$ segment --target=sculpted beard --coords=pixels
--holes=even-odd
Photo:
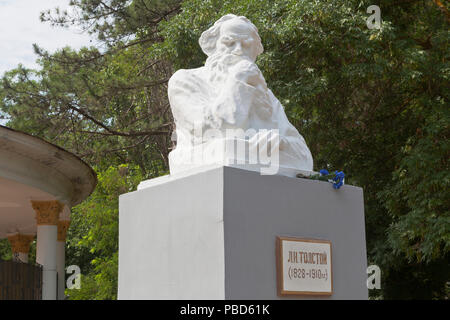
[[[207,58],[205,65],[210,71],[210,75],[209,80],[213,83],[221,82],[222,84],[229,76],[233,76],[230,69],[240,62],[244,60],[248,61],[249,63],[254,64],[251,60],[245,56],[239,56],[234,54],[222,53],[219,52],[212,55]],[[235,71],[240,71],[239,69]]]
[[[214,88],[223,88],[222,84],[229,80],[236,83],[243,82],[254,87],[255,88],[254,101],[253,103],[257,114],[263,119],[270,119],[272,112],[272,107],[268,93],[268,89],[263,76],[256,64],[252,60],[245,56],[226,53],[216,53],[207,58],[205,66],[210,72],[209,80]],[[220,96],[220,92],[216,93]]]

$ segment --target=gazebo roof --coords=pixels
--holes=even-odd
[[[7,233],[15,232],[28,233],[34,233],[36,229],[35,215],[30,202],[32,200],[58,200],[67,205],[62,215],[62,219],[69,219],[70,207],[80,203],[91,194],[97,183],[97,178],[95,173],[89,165],[73,154],[40,138],[0,125],[0,238],[5,237]]]

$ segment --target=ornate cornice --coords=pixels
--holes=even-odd
[[[39,201],[31,200],[32,206],[36,213],[37,225],[57,225],[59,220],[59,216],[62,210],[64,205],[60,202],[56,200],[50,201]]]
[[[34,240],[35,236],[33,235],[15,234],[17,235],[9,236],[7,237],[10,243],[13,253],[24,253],[28,254],[30,247],[31,242]]]
[[[63,243],[66,239],[66,237],[67,231],[70,225],[70,221],[68,220],[59,220],[57,226],[57,240],[59,241],[63,241]]]

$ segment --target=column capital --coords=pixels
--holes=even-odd
[[[7,237],[10,243],[13,253],[23,253],[28,254],[30,247],[31,242],[33,241],[35,237],[34,235],[16,234],[15,235],[9,236]]]
[[[57,226],[57,240],[60,241],[64,242],[66,239],[66,237],[67,231],[70,225],[70,220],[59,220]]]
[[[59,216],[64,206],[62,203],[56,200],[48,201],[39,201],[31,200],[32,206],[36,213],[37,225],[57,225],[59,220]]]

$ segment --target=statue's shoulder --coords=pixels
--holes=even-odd
[[[188,69],[180,69],[175,72],[171,77],[168,84],[169,86],[174,85],[178,83],[192,82],[192,80],[201,78],[202,76],[202,69],[205,67],[200,67],[202,68]]]

